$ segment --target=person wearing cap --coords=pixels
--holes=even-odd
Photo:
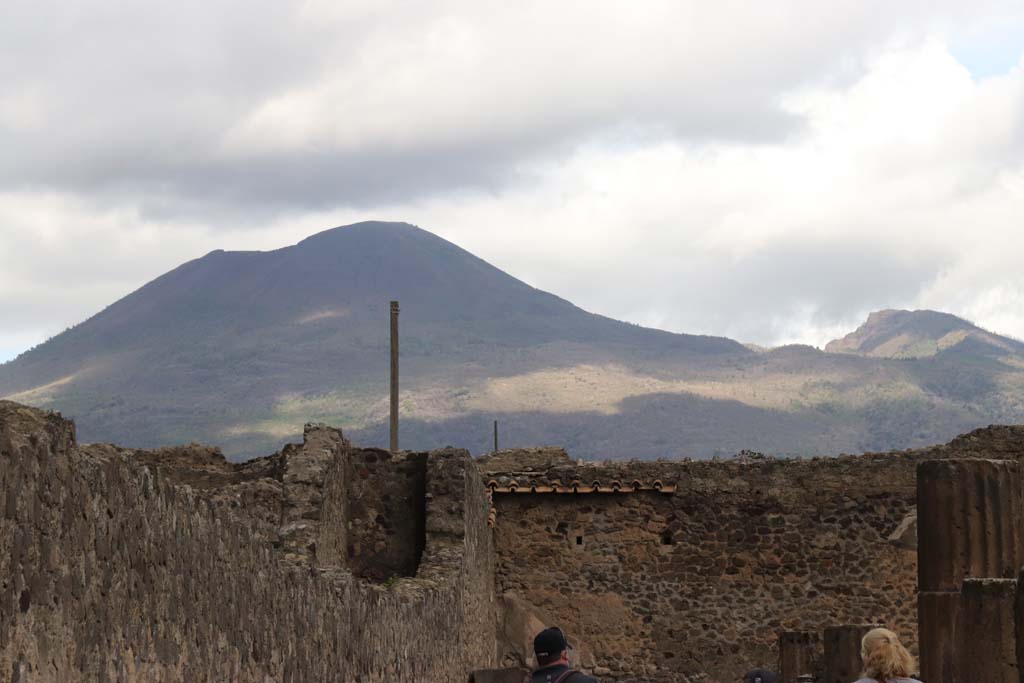
[[[569,663],[568,652],[572,648],[562,631],[557,627],[551,627],[543,630],[534,637],[534,652],[538,667],[532,674],[532,683],[599,683],[596,679],[573,669]]]
[[[743,679],[744,683],[777,683],[777,678],[774,672],[763,669],[754,669],[746,674]]]

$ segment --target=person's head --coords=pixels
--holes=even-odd
[[[764,669],[754,669],[746,674],[743,679],[744,683],[777,683],[776,675],[772,672]]]
[[[908,677],[916,673],[916,665],[914,659],[900,641],[896,633],[884,628],[874,628],[863,637],[861,644],[861,656],[863,663],[865,677],[880,679],[902,677]]]
[[[568,663],[568,650],[572,648],[567,641],[562,631],[557,627],[551,627],[543,630],[534,637],[534,652],[539,667],[544,667],[559,663]]]

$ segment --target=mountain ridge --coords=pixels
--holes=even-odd
[[[406,223],[366,222],[322,231],[289,246],[269,251],[213,251],[168,271],[74,327],[0,367],[0,396],[62,411],[77,419],[82,439],[152,446],[198,439],[220,445],[234,458],[264,454],[299,434],[305,421],[331,422],[369,446],[386,444],[388,300],[401,301],[403,445],[424,449],[446,443],[486,450],[492,419],[501,421],[505,445],[561,444],[583,457],[721,456],[746,448],[788,455],[828,454],[929,445],[991,422],[1024,420],[1024,357],[1013,340],[969,334],[933,354],[902,358],[871,355],[907,326],[882,332],[876,315],[870,331],[827,352],[802,345],[755,351],[730,339],[649,329],[590,313],[557,296],[532,287],[444,239]]]
[[[932,356],[955,347],[968,339],[991,346],[994,350],[1015,353],[1024,353],[1024,344],[1011,338],[989,332],[966,320],[948,313],[929,310],[903,310],[888,309],[870,313],[866,321],[854,331],[844,337],[829,342],[824,350],[831,353],[849,353],[884,358],[919,358]]]
[[[176,312],[193,324],[214,322],[238,334],[269,325],[288,324],[297,320],[347,317],[363,323],[387,318],[388,297],[403,300],[402,320],[446,321],[487,318],[486,309],[500,307],[503,315],[531,315],[534,319],[570,316],[586,330],[561,336],[549,323],[544,331],[549,339],[564,336],[582,338],[598,325],[609,339],[634,343],[659,337],[662,343],[688,345],[696,351],[740,351],[742,346],[732,340],[704,335],[687,335],[640,327],[587,312],[561,298],[528,285],[442,238],[410,224],[370,221],[321,231],[294,244],[269,251],[214,251],[184,263],[149,282],[89,318],[3,365],[10,367],[30,362],[38,355],[53,360],[53,350],[91,335],[123,349],[142,327],[162,333],[179,323]],[[461,273],[440,272],[438,263],[417,254],[385,269],[380,267],[388,250],[417,249],[447,264],[458,256],[463,267]],[[356,269],[341,302],[329,286],[332,267]],[[287,269],[300,270],[303,280],[294,288],[282,288]],[[527,304],[515,295],[535,295]],[[448,304],[436,307],[435,299],[444,299]],[[472,281],[473,287],[460,286],[462,281]],[[379,294],[381,289],[390,290],[386,297]],[[359,255],[354,260],[344,250]],[[338,305],[349,307],[343,314]],[[415,271],[409,277],[410,263]]]

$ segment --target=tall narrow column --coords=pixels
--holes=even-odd
[[[496,454],[498,450],[498,421],[494,419],[493,428],[493,450]]]
[[[391,452],[397,452],[399,448],[398,430],[399,388],[399,330],[398,326],[399,308],[399,301],[390,301],[390,448]]]
[[[988,578],[965,578],[962,584],[956,632],[957,643],[954,667],[954,681],[961,682],[984,681],[988,683],[1020,683],[1020,676],[1018,670],[1016,646],[1015,606],[1017,583],[1016,579]]]
[[[1024,558],[1024,541],[1021,537],[1023,504],[1018,462],[978,459],[950,459],[921,462],[917,467],[919,622],[920,665],[922,678],[930,683],[954,683],[958,649],[970,644],[974,634],[957,634],[957,627],[965,604],[960,595],[962,582],[968,578],[1014,578]]]

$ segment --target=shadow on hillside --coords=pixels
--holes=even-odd
[[[901,401],[879,402],[864,410],[849,409],[785,411],[762,409],[731,400],[714,400],[689,394],[648,394],[624,400],[614,415],[589,412],[550,413],[535,411],[490,414],[476,413],[442,421],[403,420],[401,426],[401,447],[421,451],[446,445],[468,448],[475,456],[492,450],[492,420],[499,421],[499,448],[543,445],[564,446],[572,456],[590,459],[614,459],[672,457],[706,458],[732,455],[744,449],[779,455],[809,456],[909,448],[941,443],[982,424],[970,415],[941,406]],[[384,446],[387,441],[387,424],[381,423],[370,428],[352,431],[349,436],[359,444]]]

